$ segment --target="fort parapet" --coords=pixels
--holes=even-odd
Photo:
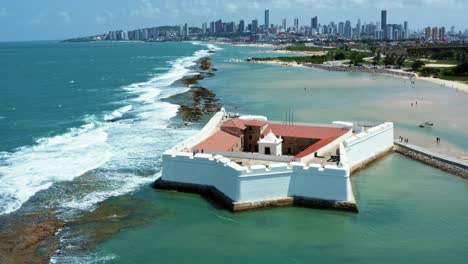
[[[311,146],[306,154],[307,159],[299,158],[292,155],[283,160],[281,154],[269,160],[266,154],[256,155],[252,153],[242,156],[243,152],[233,153],[230,158],[220,152],[206,150],[202,153],[194,151],[196,147],[219,131],[223,123],[229,120],[228,115],[222,111],[216,114],[200,132],[164,153],[162,175],[154,184],[155,188],[197,193],[213,197],[230,210],[235,211],[253,210],[259,208],[296,205],[301,206],[336,209],[357,212],[357,207],[349,178],[353,168],[366,164],[393,147],[393,123],[387,123],[368,129],[363,129],[359,134],[353,134],[352,129],[348,127],[340,134],[324,143],[314,142],[319,145],[315,149]],[[316,154],[333,153],[329,156],[320,156]]]

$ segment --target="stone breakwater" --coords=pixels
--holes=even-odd
[[[307,63],[303,66],[319,69],[330,71],[345,72],[358,72],[362,73],[379,74],[385,74],[403,77],[411,78],[415,78],[416,76],[415,74],[406,72],[394,71],[388,69],[382,68],[370,68],[362,66],[351,66],[353,67],[345,66],[330,66],[319,64],[315,64]]]
[[[468,166],[462,163],[462,161],[458,162],[447,157],[443,157],[442,155],[437,155],[423,150],[417,147],[413,146],[409,146],[399,143],[395,143],[394,151],[398,153],[431,166],[452,174],[459,176],[463,178],[468,179]]]

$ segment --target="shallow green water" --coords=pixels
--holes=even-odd
[[[378,162],[353,178],[353,182],[360,210],[358,214],[300,208],[284,208],[234,214],[218,208],[207,200],[193,195],[148,190],[143,190],[136,195],[156,204],[162,213],[148,226],[122,232],[99,247],[100,252],[115,256],[112,262],[121,263],[338,263],[465,263],[468,253],[466,246],[467,239],[468,207],[468,182],[394,154]]]

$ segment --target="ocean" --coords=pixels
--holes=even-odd
[[[397,135],[408,137],[410,141],[441,152],[459,155],[468,151],[468,122],[463,113],[468,113],[467,94],[419,80],[413,85],[401,78],[369,74],[329,72],[318,70],[228,62],[233,58],[268,56],[267,49],[186,42],[178,43],[104,42],[98,43],[24,42],[0,44],[0,225],[32,212],[46,212],[67,223],[58,233],[59,245],[50,259],[54,263],[185,263],[201,262],[309,263],[313,261],[332,263],[352,262],[359,263],[464,263],[468,255],[466,250],[468,213],[468,181],[442,172],[396,154],[389,155],[351,178],[361,213],[355,214],[299,208],[285,208],[233,214],[198,196],[153,190],[150,185],[160,174],[162,152],[184,138],[195,133],[203,125],[203,121],[177,126],[178,105],[171,103],[170,98],[190,91],[179,79],[195,73],[196,60],[209,56],[217,70],[215,76],[200,81],[200,85],[213,91],[226,109],[233,112],[266,115],[271,119],[281,120],[290,108],[297,122],[331,122],[337,120],[366,122],[393,121],[397,127]],[[434,129],[422,129],[417,126],[424,121],[434,122]],[[442,137],[442,145],[435,145],[435,136]],[[418,106],[410,106],[418,100]]]

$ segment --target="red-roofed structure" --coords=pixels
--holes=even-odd
[[[243,130],[246,128],[246,127],[241,119],[237,119],[237,118],[235,119],[231,119],[223,123],[222,126],[224,128],[237,128]]]
[[[241,138],[230,134],[223,131],[219,131],[217,132],[200,143],[195,147],[196,151],[202,152],[211,150],[212,151],[241,151],[242,147]]]
[[[259,148],[258,143],[262,137],[271,132],[277,137],[281,139],[281,155],[293,156],[297,158],[303,158],[316,152],[349,132],[349,129],[332,127],[327,127],[303,125],[288,125],[273,123],[269,123],[265,120],[259,119],[247,119],[234,118],[226,121],[222,124],[219,131],[196,146],[194,150],[201,151],[225,151],[248,152],[259,152]]]

